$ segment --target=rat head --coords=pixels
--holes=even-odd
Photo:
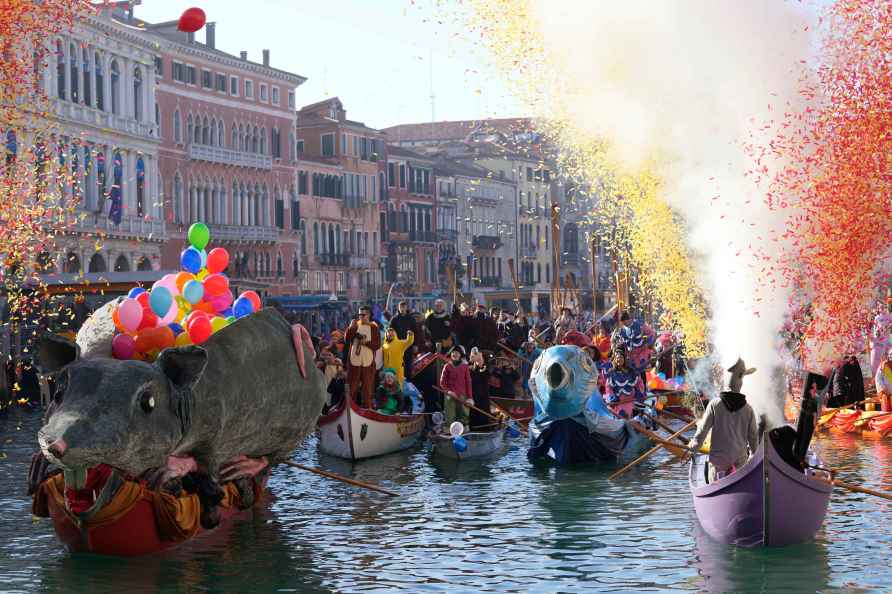
[[[154,364],[103,358],[80,360],[78,349],[74,344],[57,337],[48,337],[41,342],[38,360],[42,373],[57,375],[54,401],[45,423],[38,433],[38,440],[45,456],[51,461],[67,469],[85,470],[104,462],[135,477],[149,469],[162,466],[188,429],[191,389],[200,378],[207,362],[207,352],[199,346],[165,350]]]
[[[597,378],[594,363],[580,347],[569,345],[561,345],[546,349],[535,362],[531,371],[530,384],[538,409],[557,420],[574,416],[582,412],[589,397],[596,390]]]

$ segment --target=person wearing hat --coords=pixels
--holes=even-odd
[[[385,333],[385,339],[382,345],[383,357],[383,367],[395,370],[400,388],[403,389],[405,380],[404,355],[413,343],[415,335],[413,331],[409,330],[405,339],[400,339],[396,330],[391,325]]]
[[[461,345],[457,345],[450,350],[449,361],[443,368],[440,379],[440,387],[445,393],[446,397],[444,405],[447,427],[454,421],[459,421],[465,425],[469,422],[468,408],[461,403],[464,402],[471,406],[475,405],[472,398],[472,388],[469,365],[464,361],[465,350]]]
[[[434,304],[434,310],[427,315],[425,319],[424,325],[434,349],[438,353],[442,353],[444,344],[450,342],[450,338],[452,330],[450,318],[446,309],[446,302],[442,299],[437,299]]]
[[[728,389],[710,401],[699,423],[695,434],[688,444],[691,449],[698,450],[711,431],[709,459],[708,481],[713,482],[734,472],[745,464],[750,454],[754,453],[758,446],[757,420],[753,409],[746,401],[745,395],[740,392],[744,376],[754,373],[756,369],[747,367],[742,359],[738,358],[733,366],[726,368],[729,374]]]
[[[381,381],[377,388],[375,396],[375,403],[377,411],[382,414],[386,414],[390,415],[399,413],[404,410],[405,402],[404,396],[400,385],[397,379],[397,373],[395,369],[391,368],[384,368],[381,373]]]
[[[375,353],[381,348],[381,341],[380,330],[377,324],[371,320],[371,309],[367,306],[359,307],[358,318],[352,321],[346,333],[346,345],[349,349],[348,360],[348,381],[351,398],[355,401],[361,390],[362,394],[361,404],[365,408],[371,408],[373,404],[372,399],[375,388],[374,384],[376,369]]]
[[[639,373],[629,367],[626,358],[626,351],[622,348],[617,348],[614,352],[610,364],[604,369],[606,396],[606,401],[611,410],[618,416],[631,419],[634,415],[634,406],[636,402],[641,403],[646,399],[645,387]]]

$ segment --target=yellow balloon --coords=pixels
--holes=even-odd
[[[219,316],[215,316],[211,321],[212,332],[216,332],[220,330],[228,325],[228,321],[224,318]]]
[[[183,332],[177,336],[175,342],[175,346],[179,347],[184,346],[192,345],[192,341],[187,332]]]
[[[195,276],[196,279],[201,280],[205,280],[203,279],[209,275],[208,271],[206,268],[202,268]]]

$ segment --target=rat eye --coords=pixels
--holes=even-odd
[[[151,413],[155,407],[155,400],[154,396],[150,390],[144,390],[139,397],[139,403],[142,410],[146,413]]]

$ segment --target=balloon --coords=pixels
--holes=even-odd
[[[183,327],[180,325],[176,323],[171,323],[167,325],[173,332],[175,336],[179,336],[181,334],[185,331]]]
[[[194,275],[188,272],[183,271],[178,273],[175,277],[175,284],[179,293],[181,293],[186,282],[194,279]]]
[[[225,318],[220,317],[216,316],[211,319],[211,327],[213,332],[217,332],[228,325],[228,323]]]
[[[251,314],[254,310],[251,302],[248,298],[241,296],[233,303],[233,311],[236,318],[241,318]]]
[[[197,280],[191,280],[184,285],[183,292],[183,296],[188,302],[194,306],[196,304],[203,298],[205,290],[201,282]]]
[[[187,346],[193,344],[191,338],[187,332],[183,332],[176,336],[175,342],[175,346],[179,347],[183,346]]]
[[[236,316],[227,316],[226,319],[231,325],[233,323],[238,319],[234,317]]]
[[[170,274],[165,276],[153,284],[152,289],[153,290],[158,287],[164,287],[170,292],[171,296],[178,294],[179,290],[176,284],[176,275]]]
[[[169,289],[163,286],[155,286],[149,295],[149,303],[154,313],[163,318],[167,314],[173,303],[173,297]]]
[[[115,327],[118,331],[122,333],[126,333],[127,329],[123,325],[120,320],[118,310],[119,306],[113,309],[112,314],[112,320]]]
[[[198,273],[201,268],[201,256],[198,249],[192,247],[188,247],[181,252],[180,260],[181,266],[184,270],[193,274]]]
[[[184,326],[187,332],[192,323],[197,319],[202,317],[207,318],[207,314],[205,312],[196,310],[192,312],[185,318],[183,326]]]
[[[159,325],[169,326],[173,322],[177,320],[181,314],[180,313],[179,309],[175,303],[172,303],[168,310],[167,314],[162,317],[159,322]]]
[[[240,297],[248,298],[251,302],[253,307],[252,311],[255,312],[260,310],[262,306],[261,300],[259,296],[254,290],[249,290],[242,293]]]
[[[129,298],[125,298],[120,304],[117,309],[119,319],[126,332],[132,333],[136,331],[142,321],[143,315],[143,306],[135,299]]]
[[[142,307],[147,307],[149,304],[149,292],[144,292],[137,295],[136,300],[140,305]]]
[[[454,421],[449,428],[449,432],[452,437],[457,437],[461,436],[464,431],[464,427],[462,423],[458,421]]]
[[[208,254],[206,265],[209,272],[214,273],[220,273],[228,267],[230,257],[228,251],[224,248],[218,247],[211,250]]]
[[[183,12],[180,17],[177,25],[179,30],[188,33],[194,33],[201,29],[206,24],[206,16],[203,10],[197,7],[190,7]]]
[[[147,292],[144,288],[140,287],[134,287],[128,292],[127,297],[135,299],[139,294]]]
[[[204,250],[210,239],[210,233],[206,224],[200,222],[196,222],[189,227],[187,237],[190,244],[199,251]]]
[[[452,442],[453,440],[453,447],[457,453],[461,453],[465,452],[468,448],[468,444],[465,438],[460,436],[454,436]]]
[[[141,321],[137,328],[137,331],[147,328],[155,328],[158,324],[159,318],[152,310],[148,305],[143,308],[143,313]]]
[[[135,352],[135,343],[133,338],[126,334],[117,334],[112,341],[112,353],[114,358],[121,360],[130,360]]]
[[[215,313],[220,313],[228,309],[232,301],[231,293],[227,292],[221,295],[217,295],[210,298],[209,302]]]
[[[208,254],[206,250],[203,249],[199,251],[201,258],[201,265],[202,269],[204,269],[205,274],[207,274],[206,265]]]
[[[212,333],[212,328],[210,320],[206,317],[202,317],[200,318],[196,318],[188,327],[188,333],[194,344],[202,344],[209,338]]]
[[[220,316],[228,319],[232,317],[234,320],[234,313],[231,307],[227,307],[227,308],[219,312]]]
[[[213,305],[207,300],[203,300],[193,306],[193,310],[201,311],[209,315],[207,317],[211,317],[217,314],[217,312]]]
[[[226,276],[218,273],[214,273],[206,277],[203,282],[205,294],[206,293],[213,296],[218,296],[229,290],[229,282]]]
[[[208,275],[209,274],[207,270],[208,269],[203,268],[195,275],[196,279],[201,280],[203,281]]]

